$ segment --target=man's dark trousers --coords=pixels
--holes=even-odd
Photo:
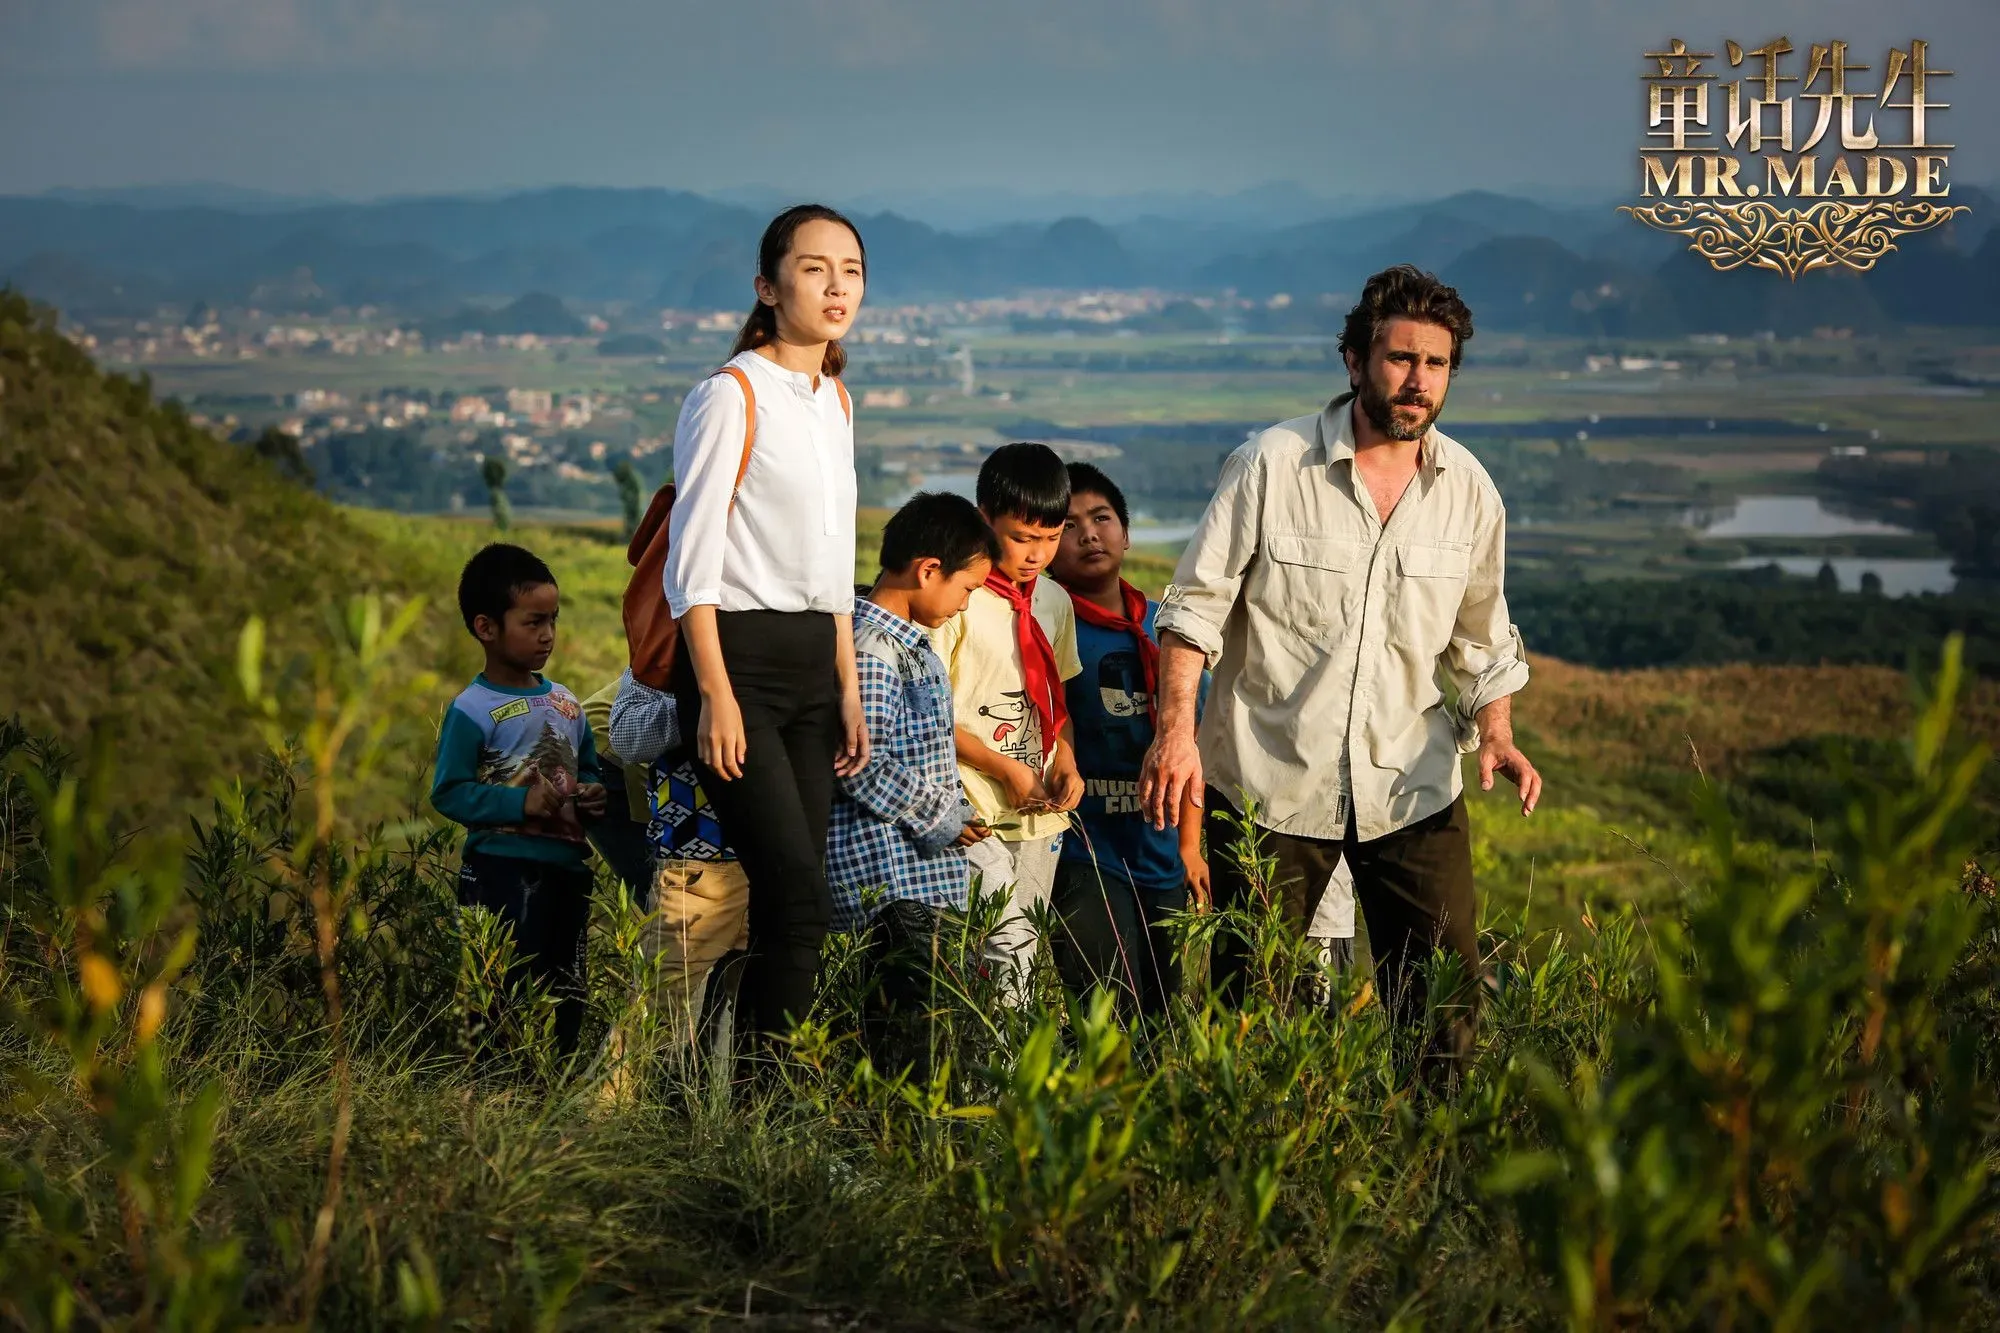
[[[1376,840],[1357,841],[1351,815],[1345,839],[1315,839],[1259,830],[1261,856],[1276,859],[1275,883],[1266,887],[1278,894],[1284,921],[1303,934],[1336,867],[1346,858],[1367,927],[1378,994],[1399,1022],[1419,1021],[1427,1006],[1423,965],[1440,944],[1460,959],[1461,984],[1439,1002],[1440,1024],[1432,1054],[1460,1060],[1469,1052],[1476,1026],[1480,965],[1468,819],[1462,794],[1443,810]],[[1243,837],[1234,802],[1212,786],[1207,790],[1207,857],[1217,908],[1259,907],[1237,848]],[[1249,960],[1247,944],[1226,929],[1216,936],[1211,976],[1226,1004],[1242,1004]]]

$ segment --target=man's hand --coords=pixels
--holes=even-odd
[[[953,845],[962,848],[969,847],[993,835],[993,830],[982,822],[965,822]]]
[[[1478,758],[1481,789],[1491,791],[1496,773],[1515,783],[1520,791],[1523,816],[1531,815],[1537,804],[1542,790],[1542,778],[1527,758],[1515,745],[1510,733],[1484,738],[1478,753]]]
[[[537,767],[532,770],[524,803],[524,813],[528,818],[549,819],[558,816],[566,802],[556,785]]]
[[[1140,795],[1144,817],[1158,831],[1171,823],[1178,826],[1184,803],[1201,808],[1204,795],[1202,760],[1191,728],[1159,731],[1145,756],[1140,777]]]
[[[1481,790],[1492,790],[1496,772],[1518,785],[1522,801],[1522,813],[1524,817],[1532,813],[1540,797],[1542,785],[1540,776],[1526,757],[1515,745],[1511,719],[1511,696],[1504,696],[1490,702],[1480,709],[1475,719],[1481,739],[1478,755]]]
[[[608,806],[608,791],[603,783],[588,783],[579,786],[576,793],[576,802],[579,813],[593,819],[600,818],[606,813]]]

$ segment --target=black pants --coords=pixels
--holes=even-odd
[[[1424,1015],[1428,1002],[1421,966],[1439,944],[1459,957],[1462,977],[1458,990],[1438,1003],[1443,1018],[1432,1053],[1456,1059],[1468,1054],[1475,1028],[1480,966],[1468,820],[1462,795],[1444,810],[1381,838],[1362,843],[1350,833],[1342,840],[1322,840],[1262,831],[1262,854],[1277,859],[1276,884],[1285,921],[1301,933],[1309,926],[1332,872],[1346,857],[1366,924],[1374,962],[1376,991],[1398,1021],[1413,1021]],[[1241,839],[1232,802],[1212,786],[1207,793],[1208,862],[1218,908],[1245,906],[1251,886],[1234,850]],[[1247,979],[1246,943],[1226,930],[1217,936],[1213,959],[1213,977],[1225,1000],[1240,1005]]]
[[[1051,950],[1065,985],[1077,992],[1101,983],[1120,996],[1123,1003],[1146,1017],[1161,1014],[1180,987],[1181,971],[1165,917],[1187,906],[1186,883],[1170,890],[1141,889],[1114,868],[1066,858],[1059,865],[1051,902],[1063,924]]]
[[[464,855],[457,887],[459,904],[489,909],[507,923],[514,935],[516,963],[557,1000],[555,1033],[559,1051],[566,1056],[577,1048],[585,1006],[585,952],[593,875],[587,865],[554,863],[474,851]]]
[[[718,633],[732,691],[743,717],[747,748],[740,779],[727,781],[697,760],[697,775],[749,880],[749,951],[742,974],[740,1002],[744,1031],[781,1035],[806,1016],[814,1000],[821,948],[832,910],[823,861],[835,781],[833,762],[842,740],[834,620],[829,614],[748,611],[716,613]],[[684,736],[699,736],[701,703],[689,656],[684,650],[677,665],[675,691]]]
[[[891,899],[878,910],[870,924],[866,964],[868,984],[860,1014],[862,1046],[878,1070],[889,1074],[907,1069],[919,1083],[929,1079],[931,1071],[930,1046],[925,1018],[932,1005],[950,991],[941,991],[934,978],[939,969],[947,974],[969,962],[964,918],[956,912],[909,900]]]

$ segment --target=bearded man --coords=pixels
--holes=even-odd
[[[1542,780],[1513,740],[1510,697],[1527,683],[1528,667],[1503,595],[1505,513],[1496,487],[1471,453],[1434,427],[1474,326],[1456,290],[1408,264],[1373,275],[1346,321],[1340,344],[1351,387],[1320,412],[1273,425],[1236,449],[1159,605],[1159,723],[1142,771],[1141,798],[1156,828],[1177,820],[1184,793],[1206,807],[1212,888],[1218,907],[1248,906],[1253,886],[1232,846],[1240,841],[1231,812],[1255,820],[1288,926],[1303,933],[1335,868],[1345,860],[1365,919],[1379,996],[1405,1021],[1427,1012],[1422,965],[1440,944],[1456,958],[1458,981],[1440,1000],[1431,1053],[1454,1065],[1471,1050],[1482,966],[1460,755],[1477,750],[1481,788],[1501,775],[1518,785],[1523,816],[1535,809]],[[1250,962],[1246,942],[1226,931],[1218,935],[1211,974],[1226,1001],[1241,1004]],[[1214,673],[1197,744],[1195,697],[1204,665]]]

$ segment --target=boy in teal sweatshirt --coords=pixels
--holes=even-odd
[[[557,998],[556,1039],[563,1055],[576,1049],[584,1008],[584,953],[592,878],[582,820],[603,815],[607,801],[590,727],[574,694],[539,674],[554,648],[560,596],[553,574],[541,560],[517,545],[489,544],[463,570],[458,593],[464,623],[485,651],[485,667],[448,708],[440,731],[431,802],[440,814],[468,828],[458,887],[460,904],[491,909],[512,928],[520,963]]]

